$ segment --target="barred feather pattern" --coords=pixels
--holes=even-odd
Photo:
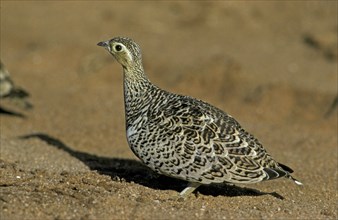
[[[258,140],[244,130],[235,119],[221,110],[200,100],[167,92],[147,83],[136,89],[134,84],[128,85],[128,79],[125,86],[126,124],[128,141],[132,150],[145,164],[158,173],[192,182],[196,182],[204,184],[217,183],[253,183],[289,175],[265,150]]]
[[[124,88],[126,127],[127,138],[130,148],[141,161],[157,173],[199,184],[222,183],[256,183],[261,181],[283,177],[288,177],[301,186],[300,182],[291,177],[292,169],[275,161],[266,151],[258,140],[252,135],[245,131],[235,119],[221,110],[203,101],[190,97],[171,93],[161,89],[150,82],[143,70],[140,47],[129,38],[116,37],[106,42],[100,42],[98,46],[103,46],[123,65],[124,79]],[[127,52],[132,54],[132,60],[126,60],[122,52],[113,51],[116,45],[125,46]]]

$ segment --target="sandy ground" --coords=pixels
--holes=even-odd
[[[246,219],[251,218],[258,219],[337,219],[337,107],[332,104],[337,94],[337,1],[247,2],[214,2],[210,3],[152,2],[67,2],[1,1],[1,59],[6,65],[16,83],[30,92],[33,109],[29,111],[22,110],[9,101],[1,100],[0,210],[2,219]],[[159,86],[167,90],[200,98],[224,110],[235,117],[245,128],[259,139],[274,158],[296,170],[294,176],[305,184],[301,188],[286,178],[257,184],[233,186],[221,185],[203,186],[183,203],[170,199],[183,189],[187,183],[154,174],[140,163],[128,147],[125,134],[121,67],[103,49],[96,46],[97,42],[109,39],[114,36],[130,36],[142,46],[145,69],[150,79]]]

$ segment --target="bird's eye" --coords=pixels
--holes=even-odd
[[[120,45],[116,45],[115,48],[116,51],[118,52],[122,50],[122,46]]]

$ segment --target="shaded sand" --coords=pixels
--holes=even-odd
[[[337,1],[260,2],[242,2],[186,3],[174,2],[156,3],[114,2],[18,2],[1,1],[1,59],[11,73],[15,82],[29,91],[34,109],[26,112],[5,100],[1,100],[1,108],[0,205],[1,219],[187,219],[270,218],[277,219],[337,219],[337,105],[334,101],[337,95]],[[225,185],[203,186],[185,202],[174,201],[170,199],[185,187],[185,182],[156,175],[141,164],[132,153],[127,144],[125,134],[121,67],[101,48],[97,47],[96,43],[118,35],[131,37],[139,43],[143,50],[145,68],[151,80],[159,86],[167,90],[200,98],[224,110],[235,117],[245,128],[259,138],[273,158],[295,169],[294,176],[305,184],[300,188],[290,180],[284,179],[250,185],[229,186]]]

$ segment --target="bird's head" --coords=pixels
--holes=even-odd
[[[118,62],[126,69],[134,68],[138,66],[141,67],[142,65],[141,51],[138,45],[132,40],[128,38],[124,37],[116,37],[109,40],[100,42],[96,45],[104,47],[109,53],[113,55]]]

